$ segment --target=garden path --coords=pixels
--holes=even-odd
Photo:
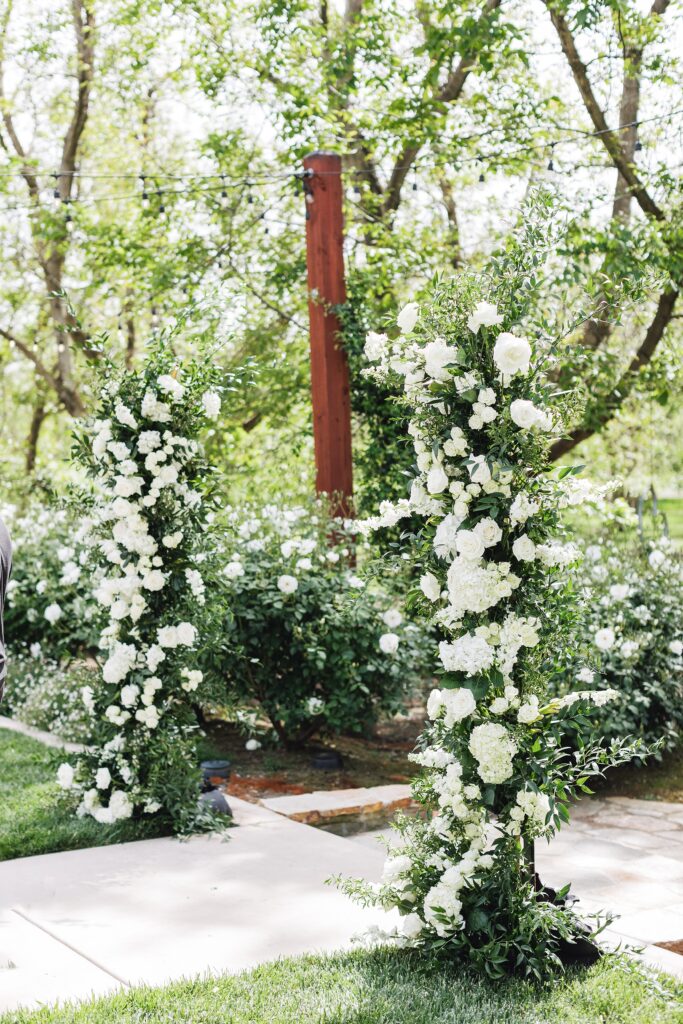
[[[81,998],[138,983],[159,984],[170,979],[237,970],[285,955],[344,948],[352,935],[383,919],[381,912],[360,909],[324,882],[333,873],[378,879],[384,855],[372,832],[345,839],[231,797],[239,827],[226,839],[198,836],[186,841],[161,839],[26,858],[0,864],[0,1010]],[[552,884],[573,876],[583,908],[608,907],[624,915],[611,934],[642,942],[683,939],[683,806],[613,798],[582,804],[572,825],[547,847],[539,843],[538,860],[543,879]],[[683,956],[648,945],[647,959],[683,975]]]

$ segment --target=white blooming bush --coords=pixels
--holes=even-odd
[[[387,581],[364,580],[355,562],[364,558],[363,546],[356,544],[354,522],[330,518],[324,503],[317,502],[307,506],[247,508],[227,512],[222,574],[226,590],[219,599],[222,615],[217,616],[219,642],[209,656],[214,675],[221,677],[214,697],[220,703],[247,710],[251,706],[267,719],[277,737],[286,744],[300,743],[317,734],[361,731],[382,712],[391,713],[403,708],[403,700],[424,667],[424,633],[406,620]]]
[[[50,732],[67,741],[85,743],[90,742],[92,726],[91,715],[81,696],[83,688],[97,686],[99,674],[85,662],[76,662],[66,665],[43,655],[34,647],[34,655],[23,651],[12,658],[11,673],[11,683],[4,697],[2,713],[42,730]]]
[[[531,209],[519,241],[479,275],[465,273],[450,284],[435,283],[429,305],[404,307],[395,326],[367,338],[369,372],[402,388],[417,462],[409,498],[385,506],[365,527],[372,530],[418,518],[418,532],[407,536],[419,583],[408,604],[438,628],[439,686],[428,699],[428,723],[413,758],[423,768],[413,790],[429,814],[400,821],[398,845],[391,849],[379,887],[355,881],[342,883],[351,896],[400,911],[400,942],[470,961],[493,977],[512,970],[540,978],[560,968],[566,945],[582,928],[561,892],[556,900],[538,890],[529,862],[535,838],[550,837],[569,815],[569,800],[606,766],[629,758],[634,751],[624,743],[585,745],[573,756],[561,743],[569,722],[579,732],[582,720],[616,695],[610,689],[552,697],[547,684],[559,653],[572,641],[574,618],[567,571],[578,560],[578,549],[561,536],[560,511],[580,500],[584,489],[571,471],[551,472],[547,459],[549,438],[562,433],[562,401],[546,378],[554,340],[541,330],[532,341],[521,325],[531,302],[545,237]]]
[[[36,500],[21,512],[11,508],[2,510],[2,516],[11,531],[14,551],[13,575],[9,585],[5,614],[5,629],[7,640],[15,654],[26,653],[32,647],[34,655],[40,652],[46,657],[58,661],[63,657],[73,657],[86,650],[95,649],[103,623],[102,610],[93,598],[88,539],[90,522],[87,516],[77,515],[71,508],[54,504],[40,505]]]
[[[94,580],[96,601],[106,611],[106,624],[101,635],[101,679],[96,687],[84,687],[80,697],[92,716],[94,741],[86,754],[60,768],[59,784],[80,794],[79,812],[107,825],[132,816],[153,815],[179,830],[194,826],[197,820],[200,783],[196,751],[198,731],[193,706],[201,691],[203,676],[198,664],[209,562],[205,556],[210,476],[198,437],[220,410],[219,371],[207,361],[178,361],[164,336],[153,344],[141,369],[121,374],[109,366],[96,418],[77,440],[76,454],[94,477],[94,500],[90,512],[92,557],[103,569]]]
[[[596,732],[609,738],[631,734],[649,743],[659,742],[662,751],[678,745],[683,727],[683,563],[680,553],[665,536],[647,540],[639,537],[636,514],[625,504],[606,506],[603,502],[594,509],[594,520],[603,528],[594,533],[585,547],[585,560],[576,574],[576,586],[583,596],[581,626],[564,670],[555,683],[559,695],[579,689],[614,688],[621,697],[591,719]]]

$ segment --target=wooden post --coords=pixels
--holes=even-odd
[[[348,363],[339,338],[341,327],[338,317],[330,312],[330,306],[344,303],[346,299],[344,272],[341,160],[335,153],[312,153],[304,159],[307,220],[306,227],[313,421],[316,470],[316,490],[332,497],[334,514],[347,516],[351,513],[352,482],[351,416]]]

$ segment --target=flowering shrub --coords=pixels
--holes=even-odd
[[[364,581],[350,563],[352,554],[362,558],[363,551],[356,550],[352,523],[329,519],[327,509],[320,502],[310,507],[249,509],[229,512],[226,525],[229,537],[222,572],[228,591],[220,600],[227,609],[220,621],[221,648],[211,652],[210,663],[223,680],[216,699],[238,706],[256,703],[280,739],[288,743],[301,742],[317,732],[359,731],[381,712],[395,712],[424,662],[421,653],[422,632],[405,620],[387,586]]]
[[[562,402],[544,376],[553,350],[547,325],[539,324],[533,345],[518,327],[533,294],[541,249],[548,241],[531,208],[519,241],[480,275],[464,274],[451,284],[436,284],[428,308],[406,305],[389,331],[368,336],[367,353],[375,376],[401,383],[418,465],[408,499],[384,506],[366,528],[377,529],[419,515],[422,525],[412,538],[411,553],[421,578],[410,601],[439,631],[440,686],[429,697],[427,725],[413,759],[424,768],[415,785],[415,795],[431,813],[426,819],[405,819],[399,826],[400,844],[390,852],[379,887],[348,881],[344,888],[357,898],[397,908],[402,917],[401,942],[467,959],[494,977],[510,969],[541,978],[559,968],[562,943],[580,930],[580,923],[561,895],[554,901],[537,891],[528,861],[536,837],[549,837],[568,817],[569,799],[605,766],[632,757],[633,749],[618,741],[608,748],[585,745],[574,758],[561,744],[569,722],[577,731],[593,708],[617,696],[610,689],[551,698],[546,681],[558,654],[571,639],[573,626],[568,570],[578,560],[578,550],[561,538],[560,511],[584,493],[569,471],[548,471],[548,438],[562,431]]]
[[[36,655],[41,651],[47,657],[57,660],[64,655],[76,656],[83,649],[95,649],[103,622],[101,612],[92,596],[92,581],[88,564],[89,549],[86,541],[90,525],[88,517],[77,517],[71,509],[33,504],[20,516],[12,510],[3,509],[3,516],[11,529],[14,552],[13,575],[9,585],[5,617],[7,642],[16,652],[18,647],[31,647]]]
[[[163,817],[176,828],[186,828],[196,822],[199,776],[196,758],[197,726],[192,704],[201,690],[203,676],[197,665],[207,572],[205,541],[210,474],[197,439],[206,423],[217,416],[220,406],[217,369],[205,361],[178,362],[167,339],[158,340],[140,370],[118,374],[109,366],[96,419],[77,441],[77,455],[96,480],[91,533],[92,555],[104,569],[97,581],[95,598],[106,611],[107,622],[100,639],[103,656],[100,684],[81,690],[82,701],[93,717],[94,746],[73,765],[61,765],[58,781],[66,789],[75,787],[81,797],[78,812],[106,824],[141,813]]]
[[[53,733],[66,741],[88,743],[91,739],[92,721],[91,716],[82,699],[82,688],[97,685],[98,677],[94,669],[83,663],[74,663],[66,667],[37,653],[35,656],[22,654],[12,659],[11,674],[11,686],[5,696],[3,712],[32,726]]]
[[[666,537],[644,542],[638,537],[636,516],[626,505],[616,513],[602,506],[597,510],[606,532],[585,547],[585,562],[577,577],[577,585],[584,593],[582,627],[577,637],[577,645],[558,680],[557,693],[608,686],[618,691],[621,698],[591,720],[597,733],[610,738],[629,734],[641,737],[648,743],[660,742],[662,749],[670,749],[679,742],[683,720],[683,568],[680,556]],[[585,655],[577,659],[576,648]]]

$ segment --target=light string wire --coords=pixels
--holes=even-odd
[[[157,182],[194,180],[202,182],[216,181],[215,189],[245,188],[279,180],[295,180],[301,177],[301,171],[256,172],[243,179],[233,179],[221,172],[172,174],[143,170],[137,173],[93,173],[74,170],[62,172],[35,167],[26,162],[23,170],[0,171],[0,177],[21,179],[27,176],[51,178],[57,187],[60,179],[69,177],[73,180],[139,180],[144,193],[146,182],[151,183],[150,190],[158,196],[160,192],[166,195],[183,194],[201,187],[191,185],[184,189],[158,188]],[[523,144],[512,150],[482,153],[469,157],[454,159],[452,163],[455,169],[468,164],[489,163],[498,159],[507,160],[533,152],[549,152],[551,166],[553,152],[557,146],[619,133],[638,126],[670,119],[683,113],[683,107],[665,113],[631,121],[617,127],[591,131],[576,129],[563,129],[561,136],[538,143]],[[98,197],[58,197],[66,205],[141,198],[142,192]],[[409,164],[395,165],[392,172],[431,166],[417,160]],[[502,129],[490,129],[483,133],[466,136],[460,141],[469,142],[485,138]],[[368,176],[374,172],[365,168],[350,168],[345,174],[358,177]],[[4,210],[40,208],[40,201],[5,208]],[[319,171],[318,175],[335,175],[337,171]],[[39,186],[41,192],[47,190],[49,186]]]

